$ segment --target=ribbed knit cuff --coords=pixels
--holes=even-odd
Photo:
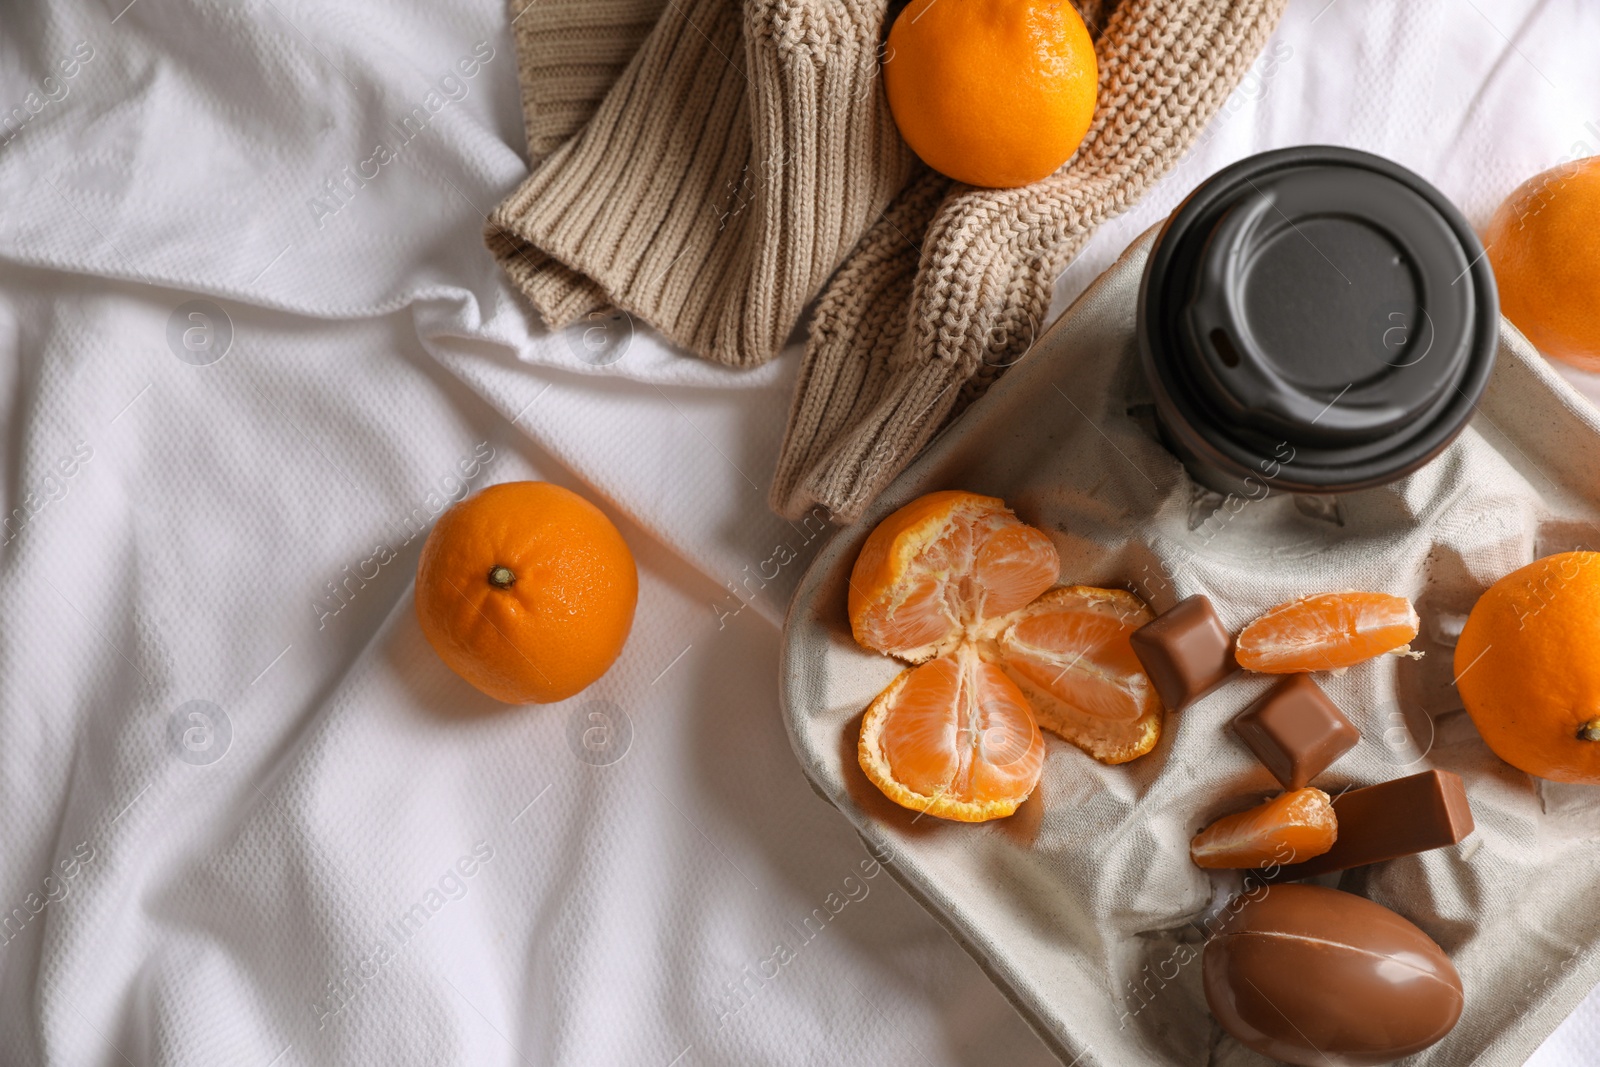
[[[508,0],[507,6],[517,59],[529,153],[535,162],[550,153],[586,123],[648,35],[664,7],[664,0]]]
[[[556,261],[514,233],[503,228],[491,218],[485,230],[485,242],[510,279],[531,301],[549,328],[560,329],[608,305],[608,297],[596,283]]]
[[[809,300],[904,183],[913,158],[896,133],[878,77],[876,46],[884,8],[883,0],[752,0],[740,11],[724,0],[674,0],[586,127],[558,150],[492,214],[486,236],[492,249],[542,316],[558,328],[599,300],[648,322],[673,342],[714,361],[742,366],[765,362],[779,351]]]
[[[821,501],[844,522],[856,497],[876,495],[881,479],[870,477],[872,471],[896,472],[896,465],[865,457],[898,454],[901,449],[920,447],[920,442],[879,442],[885,398],[907,374],[895,355],[906,340],[911,295],[921,252],[908,235],[923,235],[952,182],[919,164],[917,176],[869,231],[834,278],[816,307],[769,496],[773,511],[796,520]],[[889,400],[886,410],[896,410],[898,402]]]
[[[834,523],[852,524],[899,473],[908,457],[915,455],[945,424],[958,398],[959,388],[967,376],[951,363],[935,361],[891,371],[874,394],[874,403],[853,420],[813,466],[803,472],[780,513],[793,521],[821,505]]]

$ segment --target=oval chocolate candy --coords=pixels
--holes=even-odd
[[[1460,978],[1443,950],[1414,924],[1387,908],[1356,895],[1318,886],[1292,884],[1269,887],[1260,897],[1243,902],[1205,945],[1202,964],[1204,988],[1211,1012],[1226,1031],[1249,1048],[1289,1064],[1320,1067],[1382,1064],[1420,1050],[1443,1038],[1457,1022],[1465,999]]]

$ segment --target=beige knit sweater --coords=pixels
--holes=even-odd
[[[774,509],[791,518],[820,505],[838,521],[851,522],[942,425],[1025,353],[1043,320],[1053,282],[1099,223],[1127,208],[1177,160],[1226,98],[1266,40],[1286,0],[1127,0],[1079,5],[1097,36],[1100,88],[1095,121],[1077,154],[1051,178],[1017,190],[985,190],[954,183],[922,166],[898,136],[882,90],[878,61],[890,4],[881,0],[653,0],[510,0],[534,171],[488,220],[487,244],[550,327],[557,330],[606,305],[621,308],[703,358],[745,367],[772,359],[820,291],[770,496]]]

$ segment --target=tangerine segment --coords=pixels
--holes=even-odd
[[[1312,594],[1273,608],[1245,627],[1237,639],[1236,658],[1241,667],[1263,673],[1298,673],[1345,668],[1384,653],[1421,656],[1410,652],[1408,643],[1418,635],[1420,620],[1409,599],[1389,594],[1366,592]]]
[[[1127,591],[1074,586],[1052,589],[1021,611],[999,636],[997,646],[1000,662],[1028,699],[1040,724],[1105,763],[1123,763],[1151,750],[1159,739],[1164,709],[1128,638],[1131,633],[1154,618],[1146,605]]]
[[[869,706],[863,719],[858,749],[859,763],[870,780],[895,803],[912,810],[956,821],[979,822],[1010,815],[1031,793],[1041,777],[1045,744],[1025,698],[998,667],[982,659],[972,645],[964,643],[955,651],[901,673]]]
[[[847,607],[855,640],[864,647],[920,663],[952,650],[963,638],[978,636],[985,623],[1018,610],[1057,581],[1060,566],[1057,551],[1047,535],[1019,521],[1001,500],[962,491],[940,491],[918,498],[884,519],[864,542],[851,574]]]
[[[1191,843],[1191,858],[1198,867],[1215,869],[1261,868],[1298,862],[1326,853],[1334,844],[1337,834],[1337,820],[1329,796],[1319,789],[1308,787],[1283,794],[1256,807],[1218,820],[1197,835]]]

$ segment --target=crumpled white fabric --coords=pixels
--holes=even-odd
[[[626,319],[599,319],[553,336],[530,320],[479,242],[482,215],[525,174],[513,62],[499,0],[421,4],[112,0],[104,5],[11,5],[0,17],[0,504],[0,1059],[7,1064],[442,1064],[1049,1063],[1049,1055],[982,974],[803,783],[776,709],[777,628],[790,590],[822,535],[770,516],[764,502],[794,369],[793,357],[741,374],[680,357]],[[1576,40],[1594,40],[1595,14],[1565,5],[1432,3],[1395,6],[1295,4],[1263,63],[1206,142],[1145,204],[1106,228],[1061,283],[1063,301],[1206,172],[1256,149],[1320,138],[1386,151],[1435,179],[1479,220],[1519,178],[1558,161],[1585,132],[1598,77]],[[442,668],[414,626],[409,582],[426,524],[452,499],[495,480],[545,477],[584,491],[614,515],[641,563],[639,622],[619,665],[593,689],[560,706],[501,711]]]

